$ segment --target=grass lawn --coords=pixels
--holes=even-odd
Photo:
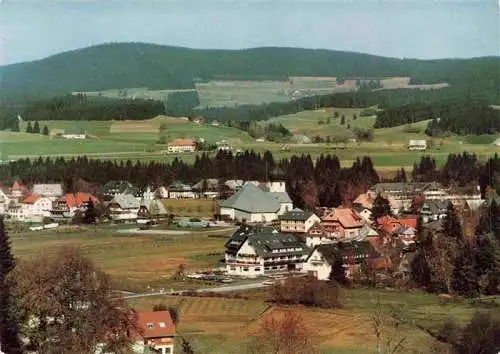
[[[138,235],[116,234],[117,228],[134,228],[133,224],[119,226],[91,228],[82,228],[64,231],[50,230],[39,232],[29,232],[11,235],[14,255],[22,259],[36,256],[42,253],[54,253],[62,246],[75,246],[92,259],[100,267],[112,277],[117,288],[127,290],[144,290],[149,286],[153,288],[186,288],[199,287],[200,285],[187,282],[175,283],[170,278],[178,268],[180,264],[184,264],[188,270],[203,269],[216,265],[219,257],[209,256],[223,250],[225,238],[212,236],[219,234],[211,231],[210,235],[204,232],[198,232],[188,235],[174,235],[170,236],[154,235]],[[220,235],[229,235],[230,231],[221,231]]]
[[[298,313],[310,329],[313,341],[322,349],[322,353],[369,353],[375,351],[375,337],[369,315],[373,309],[373,301],[377,292],[380,297],[382,308],[389,315],[392,307],[404,307],[404,319],[406,323],[395,332],[385,331],[386,335],[392,334],[395,341],[405,337],[405,353],[428,353],[435,342],[429,335],[416,327],[416,323],[432,329],[438,328],[449,316],[453,317],[460,323],[466,323],[476,310],[485,308],[462,301],[451,304],[441,304],[437,296],[429,294],[369,289],[350,289],[345,291],[344,308],[332,310],[298,307],[277,307],[264,301],[265,293],[260,292],[260,297],[252,297],[248,300],[215,298],[175,297],[164,296],[151,298],[132,299],[129,304],[139,310],[150,310],[155,303],[163,303],[178,307],[180,312],[180,333],[190,340],[196,351],[200,353],[245,353],[252,337],[258,334],[263,315],[281,316],[284,311],[292,309]],[[499,308],[489,310],[500,315]]]

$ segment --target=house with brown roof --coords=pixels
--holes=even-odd
[[[177,139],[167,144],[167,153],[171,153],[193,152],[196,151],[196,144],[195,140],[191,139]]]
[[[64,195],[55,202],[53,203],[53,207],[51,211],[51,217],[59,219],[68,219],[73,218],[78,211],[82,212],[86,211],[90,200],[95,204],[99,204],[99,200],[94,196],[88,193],[82,192],[74,193],[68,193]]]
[[[316,214],[296,208],[285,213],[279,217],[280,225],[280,232],[302,233],[303,234],[308,232],[315,224],[320,222],[321,220]]]
[[[321,223],[327,232],[331,233],[334,237],[338,239],[355,238],[360,236],[360,232],[366,222],[353,208],[340,207],[329,212],[321,218]]]
[[[166,354],[174,354],[174,341],[176,330],[169,311],[152,311],[150,312],[137,312],[137,323],[138,327],[135,336],[135,342],[133,346],[133,351],[136,353],[146,353],[151,351],[155,353]]]
[[[21,203],[10,207],[7,211],[8,216],[15,220],[27,222],[41,222],[44,217],[48,217],[52,214],[50,212],[52,208],[52,202],[49,198],[41,196],[37,194],[30,194],[23,199]]]

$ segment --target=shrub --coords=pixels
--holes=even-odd
[[[339,285],[333,282],[326,282],[320,281],[312,277],[297,277],[295,278],[288,278],[282,283],[277,284],[272,287],[270,291],[270,300],[279,304],[301,304],[307,306],[311,306],[325,308],[336,308],[341,307],[340,294],[341,293]]]
[[[373,130],[369,129],[355,128],[354,131],[354,133],[358,140],[367,141],[373,141],[374,136],[373,135]]]

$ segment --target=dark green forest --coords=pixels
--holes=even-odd
[[[110,43],[58,54],[41,60],[15,64],[0,67],[2,82],[1,99],[5,100],[47,97],[67,94],[76,91],[94,91],[117,88],[144,87],[151,89],[179,89],[194,88],[194,82],[216,79],[247,80],[261,80],[265,79],[286,80],[291,76],[334,76],[344,78],[410,76],[413,83],[432,83],[447,82],[454,86],[468,85],[470,92],[494,92],[493,98],[498,103],[499,71],[499,57],[464,59],[421,60],[388,58],[360,53],[337,51],[270,47],[239,50],[205,50],[140,43]]]

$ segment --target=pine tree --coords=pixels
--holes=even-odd
[[[33,129],[33,133],[36,134],[40,134],[40,126],[38,121],[35,121],[35,123]]]
[[[84,223],[89,224],[93,224],[95,223],[98,216],[98,212],[91,198],[90,200],[90,197],[88,203],[84,218]]]
[[[480,284],[479,283],[479,279],[476,268],[476,262],[475,251],[470,242],[467,241],[462,243],[458,254],[454,261],[454,265],[451,284],[453,291],[459,295],[467,297],[474,297],[479,295]]]
[[[457,240],[461,240],[463,236],[462,226],[461,225],[460,220],[458,216],[452,203],[449,203],[447,210],[446,216],[443,223],[443,231],[445,235],[451,238],[456,238]]]
[[[10,287],[12,287],[8,279],[9,273],[13,270],[15,265],[11,250],[10,242],[4,227],[3,218],[0,218],[0,346],[2,351],[6,353],[21,353],[21,345],[18,334],[18,325],[12,314],[12,300]]]
[[[32,122],[28,122],[27,128],[26,129],[26,133],[31,133],[29,134],[33,133],[33,129],[31,123]]]
[[[391,215],[391,207],[389,201],[385,198],[379,193],[376,197],[373,203],[372,210],[371,208],[372,214],[372,219],[375,221],[379,219],[379,218],[387,215]]]
[[[346,123],[346,120],[344,115],[341,116],[340,124],[343,125]]]
[[[42,134],[46,136],[50,135],[49,134],[49,130],[47,126],[48,125],[44,125]]]
[[[181,343],[182,349],[182,354],[193,354],[195,353],[191,346],[191,344],[184,338],[182,338],[182,345]]]
[[[345,269],[341,255],[337,252],[336,251],[334,262],[332,265],[332,268],[329,277],[330,280],[335,281],[340,284],[345,286],[348,282]]]
[[[343,201],[339,183],[336,183],[335,186],[332,198],[332,206],[335,207],[342,205]]]

